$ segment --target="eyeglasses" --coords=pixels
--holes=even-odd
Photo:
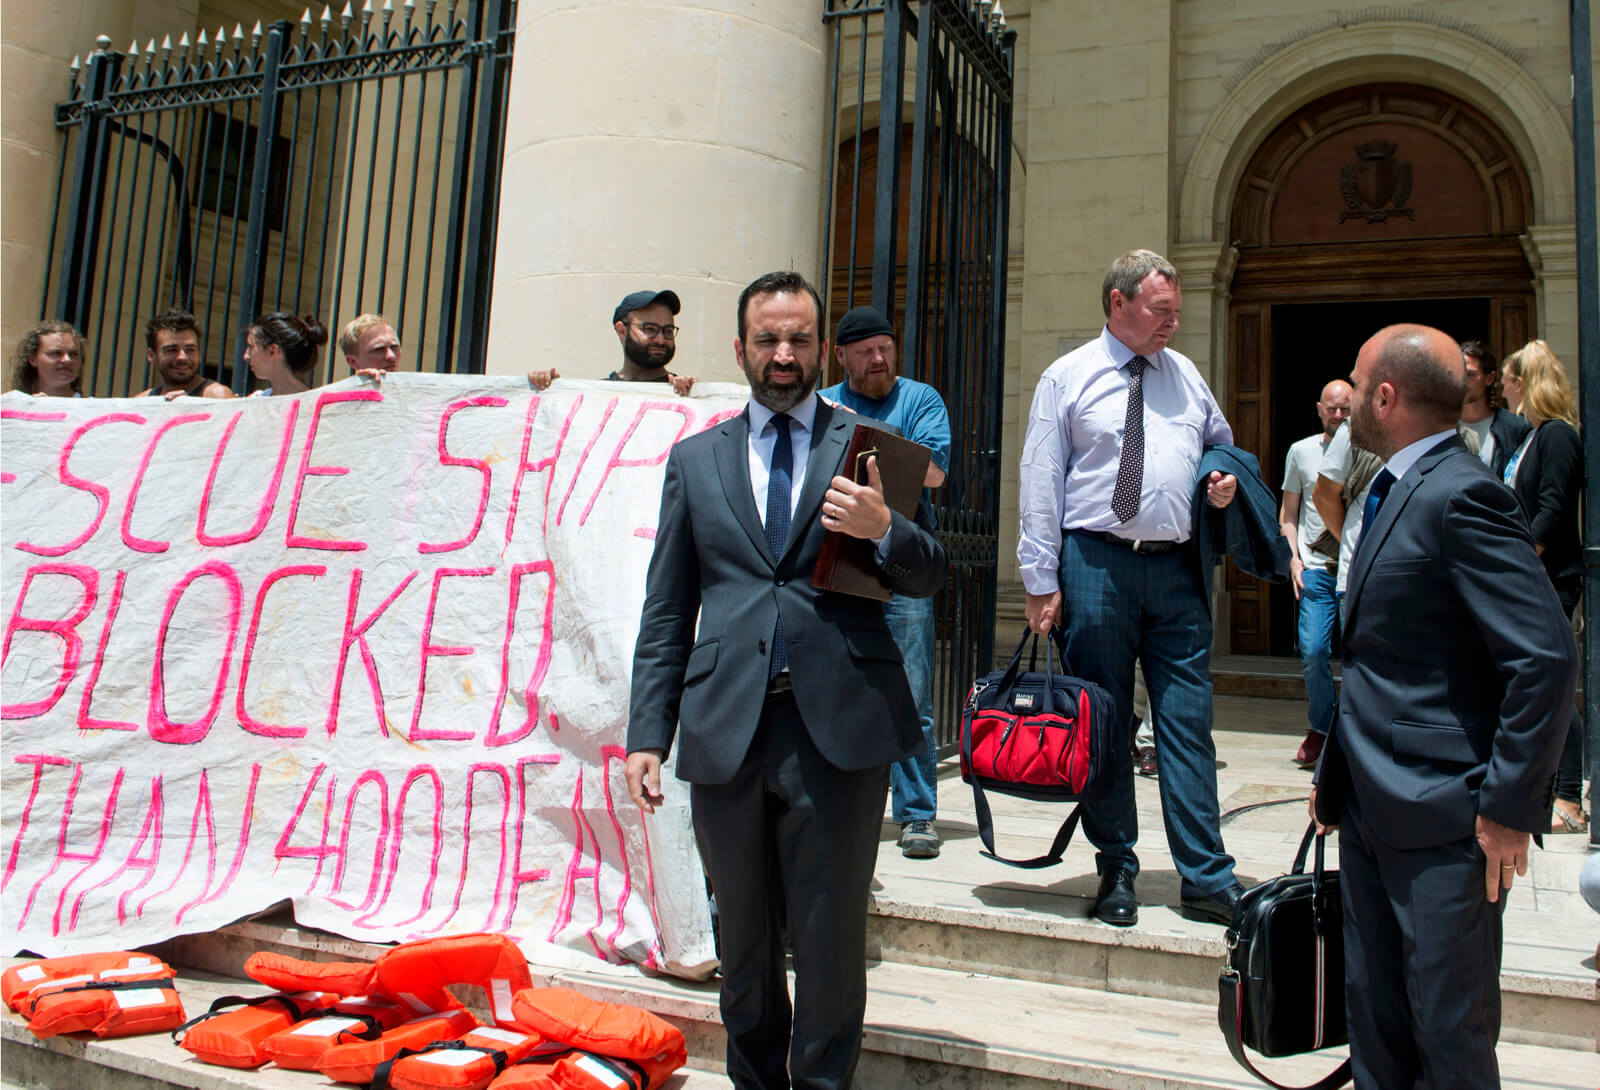
[[[644,338],[651,339],[659,335],[665,339],[671,340],[675,338],[681,327],[673,325],[661,326],[654,323],[628,323],[638,330]]]

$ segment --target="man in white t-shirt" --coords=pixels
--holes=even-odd
[[[1328,533],[1314,503],[1309,500],[1325,453],[1335,433],[1351,411],[1351,386],[1337,378],[1325,386],[1315,407],[1323,429],[1292,444],[1286,459],[1279,519],[1284,535],[1297,546],[1291,564],[1292,582],[1298,602],[1297,639],[1308,701],[1309,728],[1293,760],[1303,768],[1314,768],[1336,713],[1337,703],[1330,663],[1333,631],[1338,614],[1338,597],[1335,585],[1338,563],[1336,539]]]

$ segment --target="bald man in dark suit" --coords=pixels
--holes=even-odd
[[[1424,326],[1392,326],[1362,347],[1353,374],[1352,441],[1386,459],[1374,483],[1348,583],[1340,712],[1318,767],[1311,811],[1320,824],[1339,826],[1347,1014],[1356,1087],[1368,1090],[1499,1087],[1495,1051],[1500,1019],[1499,972],[1504,902],[1517,877],[1526,873],[1529,834],[1549,828],[1553,777],[1573,701],[1578,655],[1569,625],[1538,558],[1515,498],[1465,446],[1454,430],[1466,380],[1460,349],[1449,336]]]

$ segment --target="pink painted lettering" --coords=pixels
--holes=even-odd
[[[48,633],[61,640],[61,666],[52,692],[44,699],[0,705],[0,719],[26,719],[45,714],[55,706],[74,677],[81,657],[83,642],[76,628],[93,610],[98,594],[98,573],[88,566],[75,564],[40,564],[28,568],[6,627],[3,646],[0,650],[0,666],[10,657],[14,635],[21,631]],[[81,594],[77,606],[64,618],[40,618],[24,616],[23,609],[35,578],[41,576],[59,576],[75,580],[80,584]]]
[[[225,451],[244,412],[238,412],[226,425],[212,459],[202,494],[197,522],[196,537],[200,544],[209,547],[233,546],[251,541],[261,534],[270,518],[280,491],[300,406],[298,401],[290,401],[278,455],[255,520],[250,527],[240,533],[213,535],[207,529],[209,510],[214,486]]]
[[[128,499],[121,522],[122,539],[126,546],[139,552],[152,553],[166,552],[170,546],[170,542],[145,539],[134,534],[130,529],[139,493],[155,452],[163,437],[170,431],[187,423],[209,420],[211,413],[191,413],[177,416],[165,421],[156,431],[148,442],[130,488]]]
[[[242,729],[267,737],[288,738],[305,737],[310,727],[266,723],[253,715],[246,709],[246,697],[250,670],[268,592],[278,581],[297,576],[318,578],[326,574],[326,565],[298,565],[283,567],[271,572],[264,578],[257,593],[247,634],[236,691],[235,707],[236,717]]]
[[[150,736],[154,741],[172,744],[193,744],[205,738],[212,726],[220,709],[229,673],[229,666],[240,623],[243,591],[238,576],[228,564],[213,559],[184,575],[169,594],[159,627],[152,669],[147,724]],[[165,650],[174,615],[189,587],[208,576],[222,581],[228,594],[223,648],[218,660],[216,678],[208,707],[198,720],[188,723],[175,722],[168,715],[166,697]],[[195,661],[195,652],[188,648],[187,661]]]
[[[298,534],[296,529],[306,477],[315,476],[343,476],[350,472],[348,467],[313,465],[311,461],[316,437],[324,409],[331,405],[348,401],[383,401],[383,395],[375,390],[349,390],[324,393],[318,398],[309,427],[299,468],[287,524],[286,543],[289,547],[322,549],[336,551],[361,551],[368,547],[364,541],[315,538]]]
[[[473,730],[452,730],[436,728],[423,728],[419,726],[427,690],[428,658],[438,656],[466,656],[474,653],[475,648],[469,645],[436,645],[431,641],[436,605],[440,588],[446,577],[488,577],[495,573],[495,568],[441,568],[434,572],[431,590],[421,635],[421,647],[416,699],[409,734],[412,742],[427,740],[467,740],[474,737]]]
[[[437,448],[438,459],[441,465],[474,469],[480,474],[481,482],[479,501],[470,531],[458,540],[442,544],[420,543],[417,550],[424,554],[452,551],[465,547],[475,539],[480,531],[489,499],[492,477],[489,461],[483,459],[463,458],[450,454],[447,449],[447,434],[450,422],[456,413],[469,407],[502,407],[508,404],[507,399],[498,397],[472,397],[451,403],[443,412],[438,429]]]

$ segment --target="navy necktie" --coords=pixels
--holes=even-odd
[[[1138,511],[1141,499],[1144,453],[1142,376],[1148,362],[1144,356],[1134,355],[1127,365],[1129,377],[1125,423],[1119,466],[1111,504],[1113,513],[1119,522],[1128,522]]]
[[[793,456],[790,426],[791,418],[786,414],[780,413],[773,416],[772,421],[776,434],[769,471],[765,526],[765,535],[776,559],[781,559],[791,521],[790,501],[792,486]],[[773,649],[768,677],[775,677],[787,667],[787,654],[780,612],[773,636]]]
[[[1396,480],[1395,476],[1386,468],[1379,471],[1372,483],[1363,510],[1362,533],[1367,533],[1374,524],[1377,514],[1385,498]]]

